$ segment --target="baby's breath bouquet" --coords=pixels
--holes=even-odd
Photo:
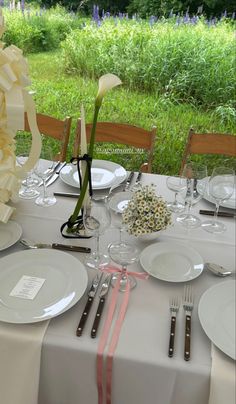
[[[156,195],[154,185],[148,185],[140,187],[134,194],[132,198],[123,212],[122,217],[123,223],[124,223],[129,234],[136,236],[153,233],[167,228],[171,223],[171,211],[169,210],[165,201],[161,196]]]

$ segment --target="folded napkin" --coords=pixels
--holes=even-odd
[[[212,343],[212,359],[211,380],[210,391],[209,404],[223,404],[221,403],[230,404],[235,404],[236,400],[235,377],[235,361],[227,356],[216,347]]]
[[[43,338],[49,324],[49,320],[33,324],[11,324],[0,322],[0,402],[6,404],[37,404],[38,400],[38,395],[40,368],[41,349]]]

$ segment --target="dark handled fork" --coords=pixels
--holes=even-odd
[[[173,357],[174,351],[175,331],[176,327],[176,319],[179,308],[179,298],[177,297],[175,297],[170,299],[170,306],[171,318],[170,335],[169,342],[168,355],[169,357]]]
[[[191,345],[191,317],[194,305],[193,292],[192,288],[189,284],[188,286],[185,285],[184,289],[183,304],[183,308],[185,312],[185,333],[184,354],[184,359],[187,361],[191,360],[190,359]]]

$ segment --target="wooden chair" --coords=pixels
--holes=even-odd
[[[183,168],[187,161],[188,157],[192,154],[211,154],[224,155],[234,157],[236,157],[236,136],[227,134],[215,133],[195,133],[193,129],[190,129],[182,160],[180,173],[183,169]]]
[[[142,128],[132,125],[119,123],[105,122],[98,122],[96,128],[96,142],[107,142],[132,146],[136,148],[144,149],[148,151],[148,161],[142,164],[140,168],[141,171],[151,173],[152,169],[152,165],[155,139],[156,135],[156,127],[153,127],[151,131],[146,130]],[[78,119],[76,128],[73,155],[76,156],[78,152],[80,144],[81,134],[81,121],[82,120]],[[86,124],[86,130],[87,142],[89,143],[92,124]]]
[[[60,143],[60,151],[55,155],[55,160],[64,161],[66,160],[66,156],[69,139],[72,119],[71,117],[67,117],[63,120],[60,120],[53,117],[37,113],[36,117],[39,130],[41,134],[51,137],[56,140]],[[29,124],[26,113],[25,115],[25,131],[30,132]]]

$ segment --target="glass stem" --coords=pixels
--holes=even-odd
[[[219,209],[220,203],[218,200],[216,203],[216,205],[214,213],[214,218],[213,219],[214,223],[216,223]]]
[[[174,200],[173,205],[176,205],[177,203],[177,194],[179,193],[175,192],[174,196]]]
[[[46,181],[44,177],[43,180],[43,199],[46,199],[47,195],[46,186]]]
[[[100,254],[100,245],[99,240],[100,242],[99,237],[99,233],[96,237],[95,252],[95,256],[98,258]]]

